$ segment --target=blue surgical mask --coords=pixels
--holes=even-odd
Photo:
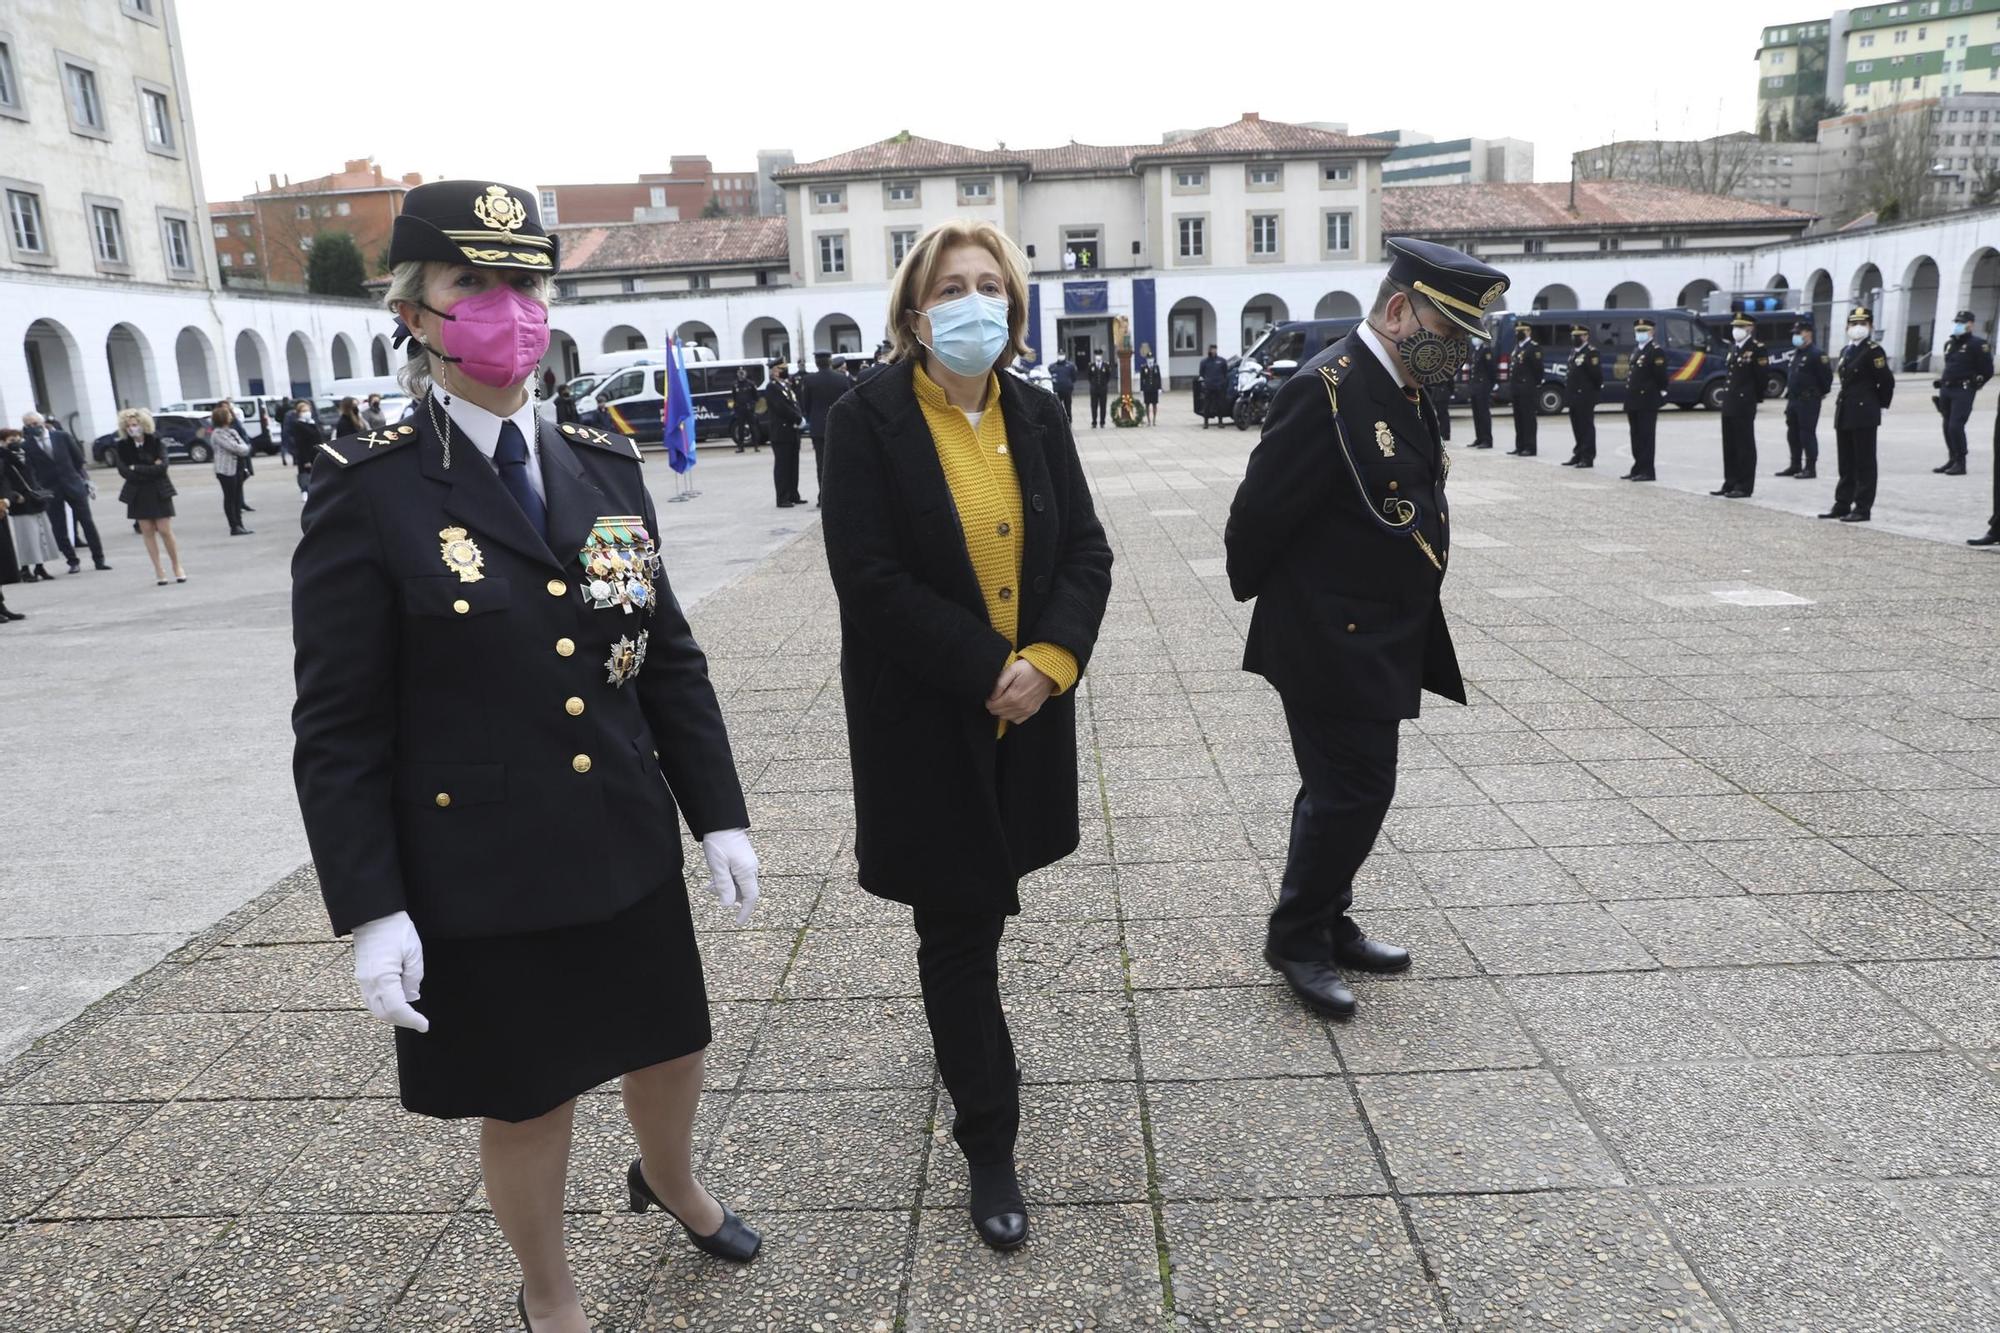
[[[1636,331],[1634,335],[1635,343],[1640,346],[1644,346],[1650,343],[1653,335],[1651,331]]]
[[[1805,343],[1804,335],[1800,334],[1794,334],[1791,339],[1791,343],[1794,348],[1804,347]]]
[[[1951,326],[1951,331],[1953,335],[1964,335],[1967,331],[1967,325],[1961,322],[1954,322]]]
[[[926,312],[930,320],[932,341],[926,345],[950,371],[963,376],[972,377],[987,374],[1007,345],[1010,334],[1008,322],[1009,306],[1007,299],[976,292],[938,304]]]

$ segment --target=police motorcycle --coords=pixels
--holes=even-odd
[[[1232,414],[1237,428],[1242,431],[1262,424],[1279,387],[1297,368],[1297,362],[1290,360],[1276,360],[1265,367],[1246,357],[1238,371],[1236,396],[1233,403]]]

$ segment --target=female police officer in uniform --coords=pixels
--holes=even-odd
[[[669,1211],[701,1250],[739,1262],[755,1255],[760,1237],[704,1191],[691,1171],[690,1139],[711,1027],[684,882],[676,809],[703,842],[714,892],[745,921],[757,894],[745,805],[707,666],[659,566],[654,513],[632,444],[589,428],[540,420],[526,388],[548,343],[546,287],[558,253],[524,189],[451,180],[412,189],[392,232],[390,304],[411,344],[403,378],[418,408],[406,423],[320,446],[294,564],[296,786],[333,929],[355,935],[356,973],[371,1014],[395,1024],[402,1104],[420,1115],[483,1118],[481,1160],[491,1209],[523,1268],[519,1318],[536,1333],[587,1329],[564,1253],[563,1190],[575,1097],[617,1075],[641,1154],[626,1175],[629,1207]]]

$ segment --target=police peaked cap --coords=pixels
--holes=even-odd
[[[1654,322],[1649,319],[1642,318],[1635,320],[1633,327],[1635,331],[1650,331],[1654,330],[1655,326]]]
[[[389,265],[426,260],[488,268],[521,270],[552,274],[558,266],[558,241],[543,230],[534,196],[522,188],[481,181],[455,180],[426,183],[407,192],[394,224],[389,254]]]
[[[1970,309],[1957,311],[1953,319],[1970,324],[1974,322],[1976,317]]]
[[[1731,319],[1731,327],[1755,328],[1755,322],[1748,314],[1739,312]]]
[[[1872,323],[1872,312],[1868,307],[1857,305],[1850,312],[1845,323],[1851,324],[1860,323]]]
[[[1793,333],[1810,333],[1814,331],[1812,323],[1806,320],[1797,320],[1792,326]]]
[[[1579,324],[1573,324],[1570,331],[1573,335],[1579,333],[1588,335],[1590,331],[1587,325]]]
[[[1498,270],[1448,246],[1413,238],[1395,237],[1385,243],[1391,257],[1388,279],[1427,298],[1447,319],[1467,333],[1484,336],[1483,318],[1493,303],[1508,289],[1509,279]]]

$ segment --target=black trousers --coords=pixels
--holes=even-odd
[[[798,494],[800,442],[796,439],[788,441],[773,439],[772,446],[774,457],[773,472],[777,503],[797,502],[800,498]]]
[[[1065,392],[1058,392],[1057,396],[1064,412],[1066,421],[1073,419],[1073,390]]]
[[[1838,473],[1832,512],[1838,514],[1855,513],[1870,515],[1877,485],[1877,427],[1844,428],[1835,426]]]
[[[1595,403],[1572,403],[1569,408],[1570,425],[1573,438],[1573,461],[1594,464],[1596,453]]]
[[[824,472],[825,446],[821,435],[815,435],[813,441],[813,454],[815,466],[816,488],[816,496],[824,490]]]
[[[1821,400],[1817,398],[1788,399],[1785,415],[1790,466],[1795,471],[1800,469],[1815,470],[1818,456],[1817,425],[1821,409]]]
[[[94,564],[101,565],[105,563],[104,551],[87,496],[68,498],[57,492],[48,504],[47,519],[53,528],[56,542],[67,563],[72,565],[79,564],[71,534],[71,517],[72,513],[90,551]]]
[[[1491,392],[1474,392],[1471,397],[1471,410],[1475,433],[1473,445],[1483,447],[1489,447],[1493,444],[1491,410]]]
[[[1336,933],[1350,938],[1359,931],[1346,917],[1353,901],[1353,878],[1370,854],[1395,791],[1399,727],[1397,721],[1343,717],[1320,712],[1298,701],[1282,700],[1302,783],[1294,802],[1288,850],[1278,904],[1270,918],[1266,942],[1274,954],[1294,960],[1328,960]]]
[[[1755,416],[1725,416],[1722,421],[1723,489],[1749,493],[1754,490],[1756,463]]]
[[[1955,463],[1964,463],[1968,454],[1966,426],[1974,406],[1975,391],[1963,388],[1944,388],[1939,391],[1945,407],[1943,426],[1943,433],[1950,460]]]
[[[1657,407],[1628,409],[1627,415],[1634,475],[1651,478],[1655,473],[1656,426],[1659,413]]]
[[[1107,416],[1108,398],[1108,389],[1100,390],[1093,388],[1090,394],[1091,418],[1091,425],[1095,427],[1105,424]]]
[[[969,1162],[984,1164],[1012,1161],[1019,1124],[1018,1064],[1001,1003],[998,981],[998,949],[1006,922],[1005,915],[958,913],[917,908],[914,913],[921,987],[937,1065],[955,1106],[954,1136]]]
[[[229,528],[232,532],[242,526],[242,513],[244,478],[240,472],[234,475],[218,475],[217,479],[221,488],[225,514]]]
[[[1516,401],[1512,406],[1515,444],[1516,449],[1530,455],[1538,453],[1537,442],[1538,421],[1534,397],[1530,396],[1526,404]]]

